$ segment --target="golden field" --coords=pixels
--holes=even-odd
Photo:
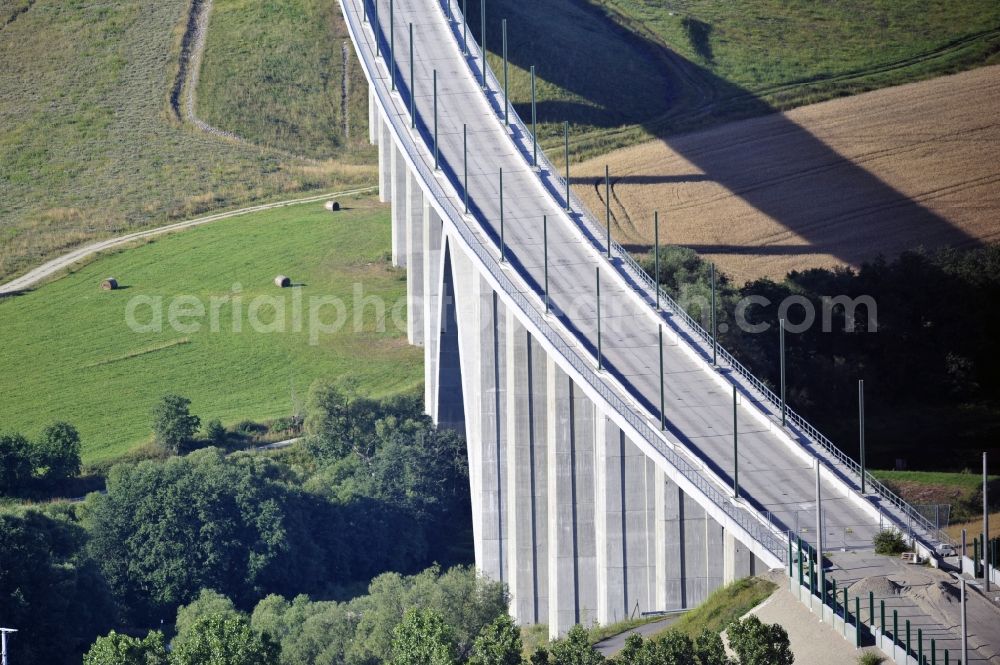
[[[604,213],[604,167],[611,166],[613,231],[617,241],[640,253],[653,243],[653,210],[660,210],[661,242],[692,247],[717,264],[738,282],[764,276],[780,278],[790,270],[841,265],[855,266],[880,254],[890,256],[915,247],[970,246],[1000,238],[1000,115],[1000,65],[827,102],[622,149],[574,167],[573,180],[577,191],[600,218]]]

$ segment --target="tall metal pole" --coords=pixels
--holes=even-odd
[[[961,612],[960,610],[961,622],[961,651],[962,657],[961,662],[965,665],[968,663],[968,634],[967,630],[966,581],[964,577],[960,577],[960,584],[961,589],[960,596]]]
[[[468,168],[468,152],[467,129],[467,124],[463,124],[463,158],[464,180],[464,200],[465,214],[469,214],[469,191]]]
[[[819,567],[820,591],[820,597],[825,603],[825,578],[823,574],[823,541],[824,535],[823,531],[822,514],[821,472],[821,465],[818,457],[814,459],[816,474],[815,488],[816,496],[816,518],[817,540],[817,549],[816,554]]]
[[[531,101],[532,129],[533,151],[533,158],[532,165],[537,167],[537,120],[536,97],[536,70],[534,65],[530,66],[531,84]]]
[[[733,437],[734,459],[734,498],[739,499],[740,495],[739,487],[738,468],[738,428],[737,389],[734,384],[732,388],[733,404],[733,424],[734,428]]]
[[[507,33],[507,19],[502,19],[502,44],[503,66],[504,90],[504,124],[509,126],[509,106],[508,77]]]
[[[433,69],[433,86],[434,108],[434,167],[436,171],[439,167],[439,153],[438,130],[438,102],[437,79],[437,70]]]
[[[711,317],[712,335],[713,365],[717,365],[717,359],[718,343],[717,339],[716,288],[716,272],[714,262],[710,266],[711,290]]]
[[[7,639],[8,633],[18,632],[17,629],[7,628],[0,628],[0,665],[8,665]]]
[[[665,430],[665,397],[664,374],[663,334],[663,327],[660,323],[658,328],[659,338],[659,378],[660,400],[660,421],[661,431]]]
[[[391,86],[392,91],[396,91],[396,66],[394,56],[394,0],[390,0],[390,54],[388,66],[390,70]]]
[[[606,164],[605,173],[605,192],[606,214],[607,249],[607,256],[610,260],[612,254],[611,247],[612,240],[611,231],[610,198],[610,185],[609,166]]]
[[[859,430],[860,465],[861,477],[861,493],[866,494],[866,466],[865,443],[864,406],[864,380],[860,379],[858,383]]]
[[[786,397],[786,372],[785,337],[785,321],[783,318],[779,320],[779,336],[780,358],[780,372],[781,422],[782,426],[786,426],[786,416],[787,412]]]
[[[410,103],[411,125],[411,129],[415,128],[415,88],[414,65],[414,51],[413,28],[412,21],[409,25],[409,39],[410,61]]]
[[[654,285],[656,305],[656,309],[660,310],[660,295],[659,278],[660,274],[659,263],[659,222],[658,211],[654,211]]]
[[[486,59],[486,0],[481,0],[481,35],[480,44],[482,56],[482,87],[484,91],[487,90],[486,73],[487,64]]]
[[[544,289],[545,311],[548,315],[550,305],[549,292],[548,267],[548,253],[547,230],[547,216],[543,214],[543,243],[544,265]]]
[[[569,144],[568,137],[569,135],[568,122],[564,122],[564,146],[565,168],[566,196],[566,208],[567,212],[571,211],[570,198],[570,187]]]
[[[503,169],[500,167],[499,176],[499,192],[500,214],[500,236],[501,254],[500,258],[501,262],[506,262],[506,250],[504,230],[505,226],[504,209],[503,182]]]
[[[982,549],[985,566],[984,589],[988,594],[990,591],[990,558],[988,552],[990,551],[988,498],[988,479],[987,470],[988,466],[987,453],[983,452],[982,458],[983,462],[983,545]]]
[[[597,349],[598,371],[603,369],[602,351],[601,324],[600,286],[600,270],[599,266],[595,268],[596,282],[597,323]]]

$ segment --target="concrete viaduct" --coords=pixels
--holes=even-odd
[[[504,86],[489,71],[455,0],[339,0],[370,88],[370,140],[378,145],[380,198],[391,204],[393,263],[407,268],[408,341],[425,349],[426,410],[439,424],[464,430],[468,443],[477,567],[510,586],[513,616],[521,623],[547,623],[553,636],[578,623],[610,623],[638,613],[692,607],[723,583],[787,563],[790,532],[817,546],[817,488],[822,496],[822,534],[828,549],[868,549],[879,527],[892,523],[930,551],[939,537],[914,510],[871,479],[862,495],[859,467],[791,410],[782,425],[780,400],[745,370],[644,274],[568,189],[559,171],[536,148],[531,130],[505,101]]]

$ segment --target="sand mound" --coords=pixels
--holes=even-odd
[[[863,578],[849,587],[849,595],[865,598],[871,592],[877,598],[884,598],[900,594],[903,588],[902,586],[884,576],[875,576]]]
[[[912,594],[917,597],[931,603],[936,607],[940,607],[960,602],[960,592],[956,586],[940,581],[922,588]]]

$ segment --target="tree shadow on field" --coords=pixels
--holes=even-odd
[[[537,105],[539,123],[568,123],[610,129],[636,123],[661,140],[702,173],[613,176],[612,184],[711,181],[809,243],[781,249],[779,253],[828,254],[854,266],[872,257],[888,236],[904,236],[913,240],[900,246],[980,246],[981,242],[841,154],[759,98],[642,34],[625,28],[589,0],[549,0],[524,4],[510,0],[487,0],[487,50],[501,52],[501,19],[508,19],[508,55],[512,65],[526,71],[535,64],[541,97],[550,83],[568,92],[571,100],[542,100]],[[703,24],[687,28],[694,50],[707,62],[711,62],[711,27]],[[521,118],[531,118],[530,97],[520,94],[528,87],[512,78],[512,101]],[[469,1],[469,34],[481,40],[479,2]],[[751,121],[707,134],[682,132],[753,117]],[[737,248],[743,254],[774,254],[780,250],[762,245],[758,248],[742,245]],[[698,251],[706,253],[734,253],[734,245],[700,245]],[[600,137],[579,139],[599,146]],[[597,183],[598,195],[603,197],[603,177]]]

